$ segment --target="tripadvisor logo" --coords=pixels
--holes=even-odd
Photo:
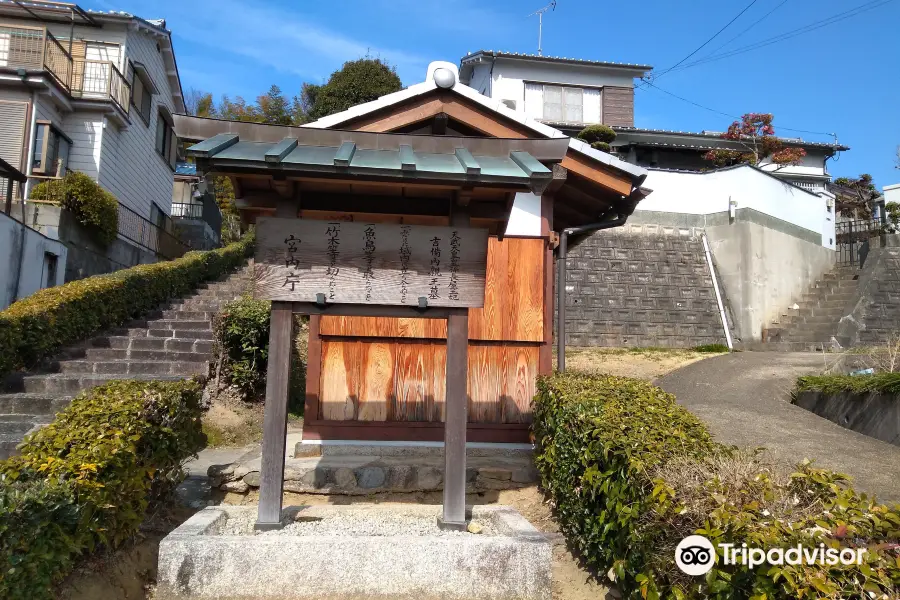
[[[812,565],[816,564],[827,566],[862,564],[867,550],[863,548],[830,548],[821,543],[817,546],[805,547],[801,544],[788,548],[773,548],[766,550],[761,548],[749,547],[745,544],[718,543],[723,565],[741,565],[748,566],[752,569],[763,564],[776,565]],[[689,575],[697,576],[707,574],[715,564],[716,548],[705,536],[693,535],[685,538],[677,546],[675,552],[675,561],[680,570]]]

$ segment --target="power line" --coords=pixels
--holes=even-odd
[[[681,65],[678,70],[683,70],[695,66],[724,59],[777,43],[827,26],[847,19],[890,3],[895,0],[873,0],[849,10],[784,33],[719,55],[711,56]]]
[[[752,0],[744,9],[739,12],[736,16],[701,45],[674,65],[654,77],[657,79],[680,65],[693,56],[717,37],[723,32],[740,17],[755,4],[759,0]]]
[[[646,85],[675,98],[699,108],[734,119],[741,120],[738,116],[711,108],[698,103],[673,93],[660,87],[649,81],[643,81]],[[837,137],[835,133],[821,132],[792,128],[778,125],[778,129],[796,132],[833,137],[837,144]]]
[[[722,44],[710,52],[709,56],[713,55],[720,50],[746,33],[779,9],[790,0],[783,0],[772,9],[739,33]]]

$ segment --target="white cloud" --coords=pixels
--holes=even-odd
[[[344,62],[368,55],[381,57],[397,67],[398,72],[405,83],[415,83],[423,78],[429,59],[418,55],[391,48],[384,48],[369,44],[364,40],[354,39],[286,10],[263,7],[257,3],[220,0],[206,2],[174,2],[148,9],[145,18],[155,18],[150,12],[164,12],[168,27],[175,36],[216,49],[221,52],[236,54],[253,59],[263,65],[313,81],[323,81]]]

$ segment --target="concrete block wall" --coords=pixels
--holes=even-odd
[[[861,314],[864,327],[858,333],[858,342],[862,345],[881,345],[890,341],[891,336],[900,333],[900,235],[885,236],[884,247],[870,252],[865,267],[866,272],[860,277],[861,281],[868,280],[868,285],[861,286],[858,303],[862,309]]]
[[[711,279],[700,239],[691,235],[669,234],[650,234],[640,231],[606,230],[589,235],[570,247],[567,267],[566,312],[567,346],[656,347],[684,348],[703,344],[726,343]]]

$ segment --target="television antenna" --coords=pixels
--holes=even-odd
[[[542,20],[543,14],[549,11],[555,11],[557,0],[552,0],[549,4],[538,10],[528,15],[528,17],[536,15],[539,17],[539,28],[538,51],[538,56],[542,56]]]

